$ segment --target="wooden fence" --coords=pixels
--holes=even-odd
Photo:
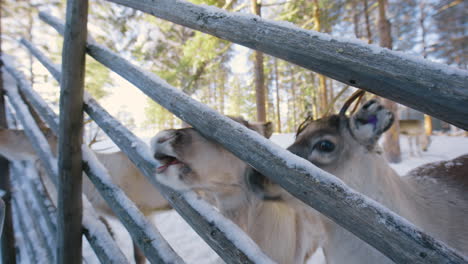
[[[152,263],[184,263],[181,259],[153,226],[143,216],[120,188],[112,183],[108,174],[89,149],[81,145],[82,109],[98,124],[201,237],[228,263],[272,263],[238,227],[218,214],[213,208],[190,193],[181,194],[155,181],[154,170],[159,164],[153,159],[145,144],[105,111],[92,97],[83,91],[84,52],[129,81],[155,101],[195,128],[203,135],[217,142],[279,184],[296,197],[328,217],[368,243],[396,262],[403,263],[468,263],[467,259],[376,202],[350,188],[332,175],[258,136],[246,128],[189,97],[153,74],[143,70],[86,36],[87,1],[68,0],[66,24],[45,13],[40,13],[40,18],[65,36],[62,67],[53,64],[41,51],[25,40],[20,41],[50,72],[61,85],[61,121],[15,68],[14,62],[1,58],[6,70],[16,81],[19,87],[6,87],[6,93],[51,180],[58,186],[59,199],[57,206],[48,201],[36,178],[16,177],[14,183],[32,191],[18,191],[13,198],[15,209],[13,215],[25,235],[34,241],[44,241],[42,248],[32,243],[25,243],[29,258],[39,263],[44,256],[58,263],[70,263],[70,258],[81,260],[81,239],[84,234],[102,263],[128,263],[98,218],[87,198],[81,194],[81,168],[85,172],[130,233],[133,239]],[[194,29],[276,56],[346,83],[369,91],[422,111],[468,130],[468,109],[465,104],[468,100],[468,73],[363,43],[334,38],[327,35],[301,29],[288,24],[269,21],[256,16],[247,16],[177,0],[109,0]],[[33,119],[19,92],[25,95],[26,100],[60,139],[58,160],[54,157],[46,139]],[[26,223],[24,215],[30,213],[45,220],[37,225]],[[22,227],[30,225],[38,226],[31,232]],[[20,174],[21,166],[15,163],[13,170]],[[68,221],[71,217],[81,221]],[[31,199],[22,199],[27,194]],[[26,200],[35,201],[31,205]]]

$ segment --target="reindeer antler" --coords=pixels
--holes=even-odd
[[[339,113],[340,116],[342,116],[346,115],[346,112],[351,104],[358,98],[362,97],[364,95],[365,91],[360,89],[351,95],[346,101],[341,109]]]

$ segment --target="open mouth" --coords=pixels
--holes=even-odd
[[[162,173],[167,170],[170,166],[180,164],[184,164],[176,158],[171,156],[158,156],[155,155],[155,157],[162,165],[156,169],[156,173]]]

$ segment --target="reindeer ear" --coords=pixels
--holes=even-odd
[[[350,117],[350,127],[351,131],[354,136],[360,143],[370,147],[376,144],[378,140],[383,133],[390,128],[393,123],[394,119],[393,113],[389,110],[385,108],[376,100],[370,100],[363,105],[356,114]]]
[[[273,132],[273,126],[272,122],[268,121],[270,122],[267,122],[263,123],[263,133],[264,131],[263,135],[267,138],[270,138],[272,136]]]
[[[256,131],[260,134],[267,138],[270,138],[273,133],[273,124],[270,122],[249,122],[248,125],[249,128]]]

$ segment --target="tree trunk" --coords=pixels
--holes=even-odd
[[[394,114],[395,117],[393,126],[384,134],[384,139],[383,146],[385,154],[389,162],[393,163],[397,163],[401,162],[401,152],[399,142],[399,123],[398,108],[396,103],[390,100],[384,99],[383,104],[386,108],[390,109]],[[379,0],[379,26],[380,42],[380,46],[392,49],[392,43],[390,27],[390,23],[386,17],[385,4],[385,0]]]
[[[263,55],[263,53],[255,50],[255,60],[254,64],[256,95],[257,117],[257,122],[266,122],[266,101],[264,79]],[[261,17],[261,4],[256,0],[252,0],[252,12],[257,15]]]
[[[0,156],[0,189],[6,192],[3,198],[5,205],[5,216],[4,221],[3,234],[0,234],[1,238],[1,256],[2,263],[9,263],[16,264],[15,238],[14,233],[14,228],[12,218],[11,186],[9,171],[9,162],[4,158]],[[0,61],[0,127],[5,128],[7,127],[6,116],[6,107],[4,99],[3,78],[1,72],[1,68],[2,64]],[[3,1],[0,0],[0,35],[2,35],[2,31],[1,18],[2,16],[1,11],[3,7],[2,5]],[[2,39],[0,39],[0,56],[2,55],[2,51],[1,47]]]
[[[425,3],[426,2],[422,1],[419,5],[420,11],[420,19],[419,19],[421,30],[422,54],[425,59],[427,56],[426,35],[425,21],[426,17],[425,10]],[[424,114],[424,121],[425,131],[426,135],[431,135],[433,130],[432,119],[430,115]]]
[[[365,20],[367,35],[368,43],[371,44],[372,42],[372,34],[370,26],[369,15],[368,4],[368,0],[364,0],[364,10]]]
[[[318,74],[319,82],[319,89],[320,115],[323,115],[325,110],[327,109],[328,102],[327,97],[327,92],[326,77],[320,74]],[[320,12],[320,8],[318,0],[314,0],[314,10],[313,14],[314,22],[314,30],[320,33],[321,29]]]
[[[317,105],[318,105],[318,100],[317,96],[318,90],[317,92],[317,87],[315,84],[315,74],[312,74],[311,77],[311,81],[310,83],[314,85],[313,89],[311,89],[311,93],[312,109],[312,114],[314,118],[318,118],[319,116],[319,109]]]
[[[277,116],[276,114],[277,120],[276,118],[277,126],[277,133],[281,133],[281,120],[280,105],[279,92],[279,88],[278,63],[277,64],[278,59],[274,58],[275,77],[276,98],[276,110]]]
[[[330,104],[334,104],[333,101],[335,96],[334,94],[334,90],[333,81],[330,77],[328,86],[329,90],[329,99],[328,103]],[[329,107],[331,108],[330,113],[334,113],[334,107],[336,106],[332,105]]]
[[[235,98],[234,113],[237,115],[235,116],[240,116],[241,112],[240,108],[241,102],[241,97],[242,93],[240,84],[236,81],[235,84],[236,94]]]
[[[297,100],[296,91],[296,85],[294,77],[294,72],[291,68],[291,76],[292,76],[291,80],[291,84],[290,88],[292,93],[292,104],[293,114],[293,123],[292,123],[294,128],[297,127],[297,113],[296,104]]]
[[[352,5],[353,19],[353,23],[354,33],[356,38],[359,39],[361,38],[359,24],[359,13],[357,9],[357,2],[354,2],[353,0]]]
[[[225,110],[225,82],[226,78],[225,73],[221,72],[220,71],[220,76],[219,81],[220,79],[219,88],[219,103],[220,113],[223,114],[224,114]]]

